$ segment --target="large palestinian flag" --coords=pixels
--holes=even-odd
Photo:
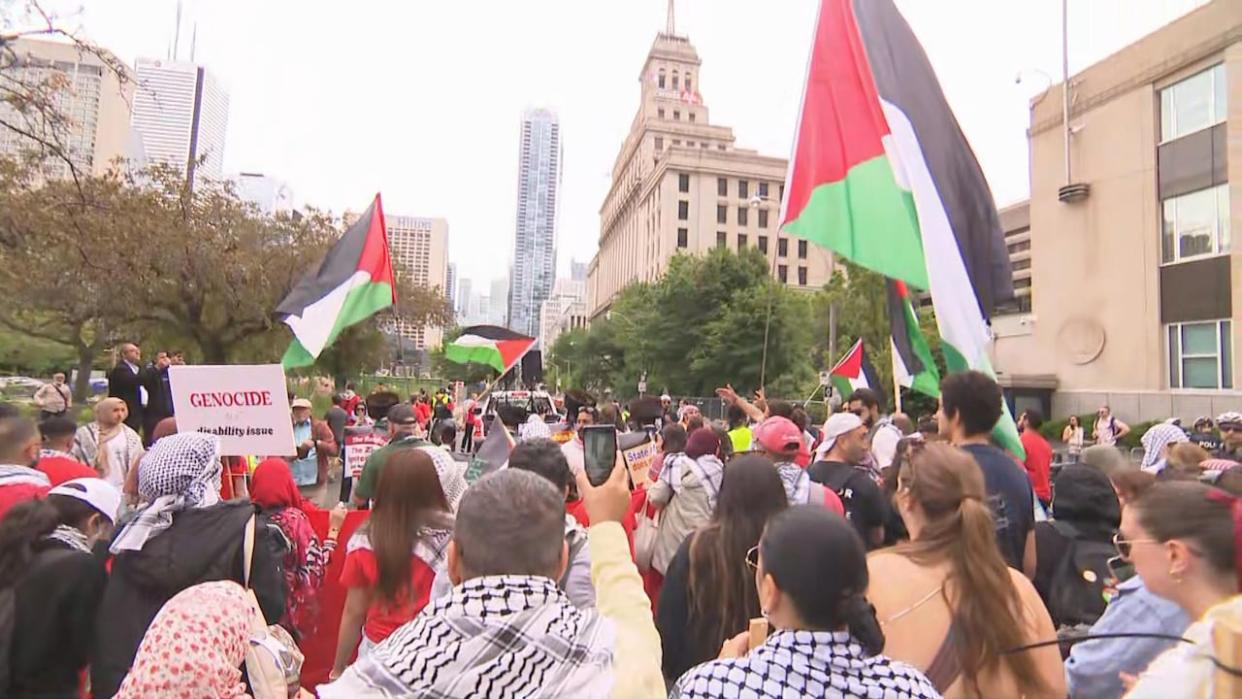
[[[471,362],[489,365],[502,374],[514,366],[530,349],[535,343],[535,339],[498,326],[484,325],[466,327],[456,339],[444,346],[445,356],[448,360],[462,364]]]
[[[847,399],[853,391],[859,388],[869,388],[882,397],[884,393],[880,386],[878,375],[866,354],[861,337],[829,372],[831,382],[843,399]]]
[[[289,368],[310,365],[345,329],[396,303],[395,284],[380,196],[377,194],[372,204],[360,218],[351,225],[318,266],[305,275],[276,309],[276,316],[291,327],[295,337],[282,359],[283,366]]]
[[[949,371],[976,369],[994,375],[988,358],[989,334],[986,320],[995,304],[1013,297],[1011,272],[996,209],[984,176],[945,99],[926,54],[891,0],[821,0],[798,129],[782,211],[782,226],[786,231],[828,248],[868,268],[931,293]],[[993,434],[1000,445],[1021,456],[1023,452],[1011,417],[1006,411]]]

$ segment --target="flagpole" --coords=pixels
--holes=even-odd
[[[901,385],[898,377],[898,373],[896,369],[898,357],[895,344],[890,337],[890,366],[890,370],[892,374],[894,395],[894,413],[902,413]]]

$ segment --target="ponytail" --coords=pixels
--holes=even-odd
[[[877,618],[875,608],[862,593],[858,593],[843,599],[838,609],[838,618],[845,622],[852,637],[861,644],[868,656],[876,655],[882,652],[885,644],[885,638]]]
[[[61,522],[61,515],[56,507],[44,499],[33,499],[13,505],[0,520],[0,589],[13,586],[27,569],[34,555],[33,545],[54,531]]]

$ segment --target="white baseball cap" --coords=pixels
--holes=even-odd
[[[92,507],[115,525],[122,502],[122,495],[116,487],[100,478],[87,477],[69,480],[51,489],[48,495],[59,495],[79,499]]]
[[[817,451],[817,455],[820,459],[831,450],[837,438],[864,425],[862,418],[851,412],[840,412],[832,414],[823,425],[822,443]]]

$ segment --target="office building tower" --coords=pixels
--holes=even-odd
[[[556,272],[556,208],[561,172],[559,121],[554,113],[543,108],[526,111],[522,119],[517,207],[514,249],[514,263],[510,281],[508,312],[508,328],[533,336],[538,335],[540,306],[550,295]]]
[[[216,180],[221,179],[229,105],[229,96],[217,79],[203,67],[190,62],[155,59],[138,59],[135,66],[136,86],[133,104],[133,125],[139,133],[146,158],[152,163],[164,163],[183,171],[192,184],[198,176]]]

